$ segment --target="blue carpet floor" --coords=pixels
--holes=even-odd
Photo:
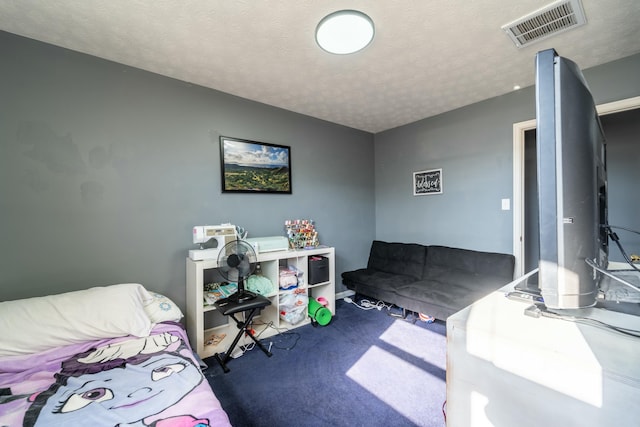
[[[214,358],[204,359],[209,368],[204,371],[207,378],[235,427],[270,426],[445,426],[442,408],[446,398],[445,380],[446,352],[445,324],[441,322],[427,324],[419,320],[415,323],[390,316],[389,313],[400,313],[400,309],[364,310],[341,300],[336,302],[336,314],[327,326],[308,325],[262,340],[267,347],[271,346],[273,355],[270,359],[256,347],[228,363],[231,372],[225,374]]]

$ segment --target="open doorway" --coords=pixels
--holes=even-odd
[[[628,143],[612,152],[608,149],[608,164],[621,163],[621,167],[615,168],[608,166],[609,174],[609,198],[610,202],[609,223],[613,225],[630,226],[638,223],[637,214],[640,210],[640,191],[636,188],[640,181],[640,113],[640,96],[597,106],[605,133],[609,140],[609,133],[622,122],[629,123],[637,129]],[[536,151],[535,119],[523,122],[515,123],[513,129],[514,188],[513,193],[513,252],[516,259],[515,277],[519,277],[537,266],[538,251],[537,232],[537,212]],[[630,249],[640,248],[636,235],[629,235],[631,242]],[[626,179],[625,174],[633,178]]]

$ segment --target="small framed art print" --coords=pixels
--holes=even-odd
[[[442,179],[442,168],[438,169],[428,170],[413,173],[413,196],[424,195],[443,194]]]

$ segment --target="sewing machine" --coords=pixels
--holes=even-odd
[[[220,252],[224,245],[236,239],[236,226],[229,224],[224,224],[220,225],[193,226],[193,243],[199,245],[198,249],[189,250],[189,257],[193,260],[200,260],[217,259]]]

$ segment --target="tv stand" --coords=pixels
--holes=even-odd
[[[447,318],[447,427],[477,425],[579,425],[583,427],[609,425],[635,425],[640,417],[640,363],[640,338],[627,335],[604,328],[601,324],[587,324],[541,316],[536,318],[523,313],[531,304],[508,299],[505,294],[513,289],[516,283],[512,283]],[[596,308],[562,311],[571,314],[592,317],[602,322],[636,331],[640,331],[640,317]]]

